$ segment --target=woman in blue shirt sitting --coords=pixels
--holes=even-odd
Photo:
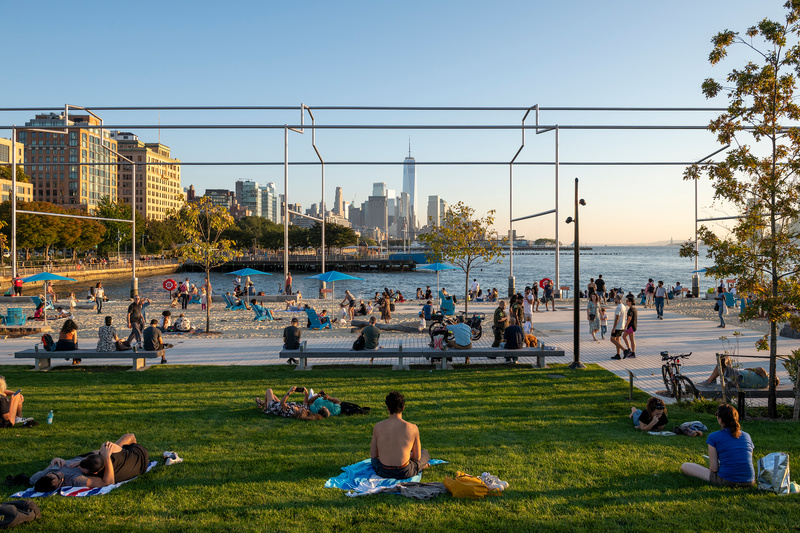
[[[755,485],[755,476],[752,455],[754,447],[750,435],[740,429],[738,413],[731,405],[721,404],[717,411],[717,420],[722,429],[710,434],[707,439],[709,468],[693,463],[684,463],[681,467],[682,473],[708,481],[713,484],[734,487],[750,487]]]

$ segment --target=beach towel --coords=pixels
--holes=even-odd
[[[327,488],[338,488],[349,492],[345,493],[351,497],[379,492],[386,488],[393,487],[403,482],[421,482],[422,475],[418,474],[410,478],[401,480],[388,478],[382,478],[375,473],[372,467],[370,458],[348,466],[342,467],[343,473],[336,477],[328,479],[324,485]],[[447,463],[447,461],[435,459],[431,459],[428,464],[433,465]]]
[[[77,497],[82,497],[106,494],[126,483],[137,478],[131,478],[133,479],[98,488],[80,487],[62,487],[56,491],[48,492],[37,492],[32,488],[27,489],[16,493],[10,496],[16,498],[26,498],[45,497],[57,494],[62,496]],[[151,461],[148,466],[146,472],[148,472],[157,465],[157,461]]]

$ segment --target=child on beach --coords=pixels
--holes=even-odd
[[[204,286],[201,290],[201,299],[200,297],[201,305],[201,310],[206,310],[207,306],[208,299],[205,287]]]
[[[607,320],[606,309],[601,306],[599,314],[601,330],[601,339],[605,339],[605,334],[607,331]]]

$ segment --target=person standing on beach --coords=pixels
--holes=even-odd
[[[97,312],[97,314],[101,314],[104,297],[104,290],[101,282],[97,282],[94,294]]]
[[[612,326],[610,338],[611,342],[616,346],[616,355],[611,358],[617,360],[622,359],[620,352],[624,349],[621,340],[626,320],[627,309],[622,303],[622,299],[620,295],[615,295],[614,301],[617,305],[615,311],[614,320]]]
[[[285,291],[284,291],[286,295],[291,295],[292,293],[292,288],[293,282],[292,277],[290,272],[287,272],[285,283]]]
[[[664,285],[663,281],[660,280],[656,289],[655,290],[655,305],[658,319],[663,320],[663,312],[666,296],[667,298],[667,291]]]
[[[503,335],[505,330],[508,325],[509,318],[505,310],[506,304],[504,300],[500,300],[498,308],[495,310],[493,320],[493,327],[495,338],[492,347],[499,347],[503,339]]]
[[[474,278],[470,288],[470,297],[473,302],[476,298],[477,294],[480,287],[478,283],[476,278]]]
[[[189,278],[188,277],[180,286],[179,290],[180,292],[181,308],[185,310],[188,308],[189,299],[190,299],[189,293],[189,289],[190,285]]]
[[[605,281],[603,280],[603,276],[601,273],[595,283],[599,298],[603,305],[607,303],[605,285]]]
[[[132,330],[126,342],[131,346],[131,341],[135,338],[137,343],[141,343],[143,339],[142,335],[144,323],[144,318],[142,306],[139,296],[134,296],[133,303],[128,307],[127,314],[127,325]]]
[[[626,314],[626,322],[623,335],[623,339],[627,347],[623,353],[623,358],[636,358],[635,350],[636,348],[635,339],[635,332],[637,328],[637,323],[638,313],[635,304],[635,298],[631,295],[627,296],[628,307]]]
[[[597,291],[597,287],[594,278],[590,278],[590,281],[587,287],[587,298],[591,299],[591,295]]]

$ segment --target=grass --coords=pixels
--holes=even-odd
[[[186,462],[175,466],[158,468],[103,497],[39,499],[44,518],[25,527],[26,531],[388,531],[690,531],[707,530],[771,531],[797,528],[797,496],[780,496],[755,490],[721,489],[682,476],[677,469],[682,461],[702,462],[705,438],[654,437],[634,430],[628,418],[627,384],[596,366],[577,373],[562,367],[536,371],[527,367],[459,367],[453,372],[430,372],[425,367],[402,373],[382,368],[325,368],[303,373],[284,367],[166,367],[136,373],[93,367],[37,373],[16,366],[0,367],[11,388],[24,388],[26,413],[44,424],[36,428],[12,428],[0,432],[0,474],[34,473],[55,456],[71,457],[131,430],[154,457],[174,449]],[[445,495],[424,503],[386,494],[351,499],[338,490],[323,488],[324,481],[340,473],[340,467],[367,458],[372,425],[384,417],[383,397],[394,388],[407,397],[406,419],[419,425],[423,446],[450,464],[432,467],[424,474],[424,481],[440,481],[459,470],[474,474],[490,471],[511,484],[503,496],[478,501],[458,500]],[[312,386],[349,401],[374,408],[370,415],[305,422],[266,416],[256,409],[252,398],[269,386],[282,393],[293,385]],[[743,427],[754,439],[757,457],[778,450],[800,458],[800,426],[791,422],[747,421]],[[713,429],[714,415],[669,407],[669,420],[676,422],[699,419]],[[50,408],[56,415],[52,427],[43,423]],[[648,396],[639,391],[633,405],[643,406]]]

